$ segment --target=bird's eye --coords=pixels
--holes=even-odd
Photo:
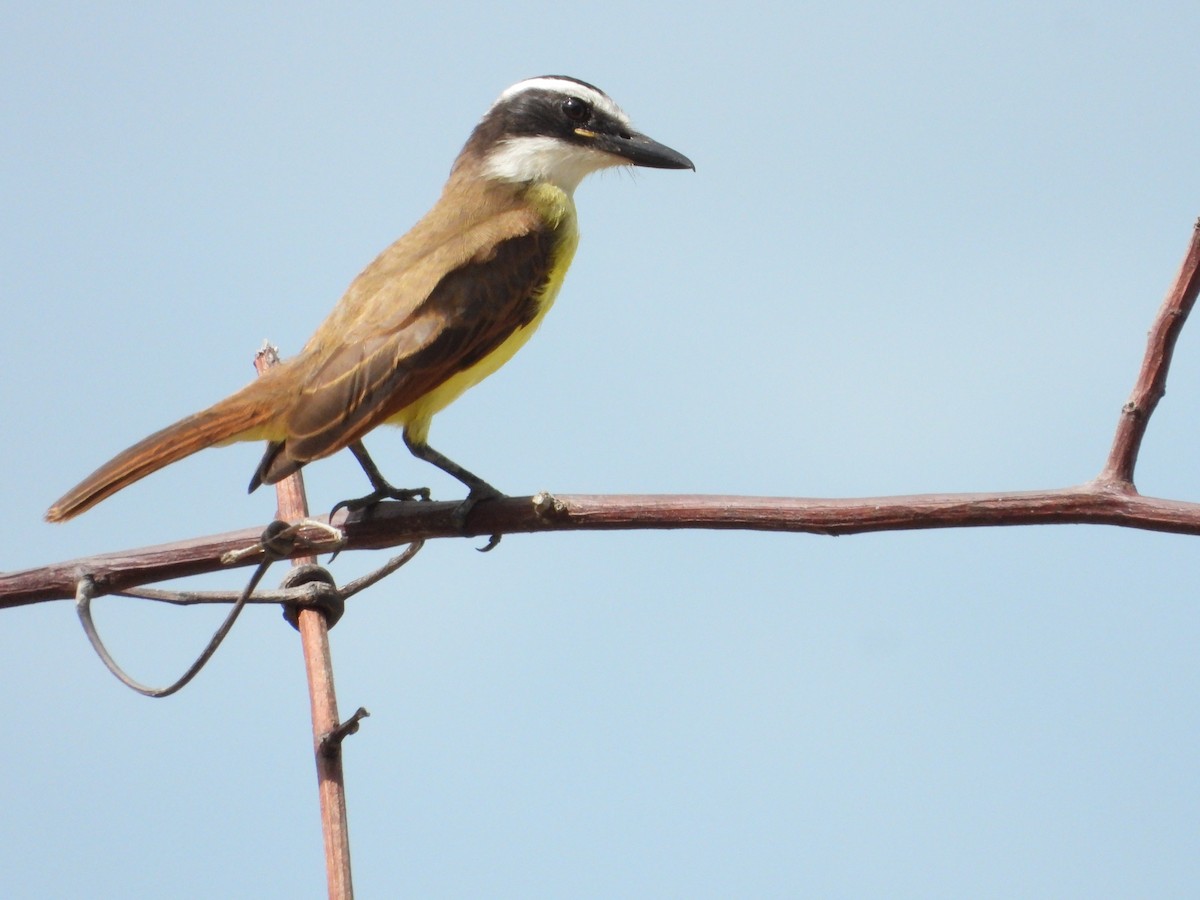
[[[567,118],[575,123],[582,123],[587,120],[590,114],[590,107],[588,103],[576,97],[569,97],[562,102],[562,109]]]

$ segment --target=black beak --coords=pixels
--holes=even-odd
[[[694,163],[682,154],[640,133],[630,132],[619,134],[589,131],[585,129],[577,129],[576,133],[585,138],[590,138],[593,146],[600,150],[618,156],[636,166],[665,169],[695,169]]]

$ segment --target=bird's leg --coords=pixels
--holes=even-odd
[[[448,458],[424,442],[415,442],[405,435],[405,442],[411,453],[418,458],[432,464],[461,482],[470,489],[468,495],[455,512],[455,519],[461,524],[473,506],[480,501],[504,496],[500,491],[481,478]]]
[[[505,497],[504,494],[484,480],[448,458],[425,443],[412,440],[406,432],[403,438],[411,453],[418,458],[434,465],[461,482],[470,489],[468,495],[453,512],[453,519],[460,528],[465,526],[467,516],[473,507],[482,500]],[[492,549],[499,543],[500,535],[492,535],[487,545],[481,549],[485,552]]]
[[[425,487],[413,489],[399,489],[391,485],[382,475],[361,441],[357,441],[348,447],[359,463],[374,489],[373,494],[379,495],[378,499],[412,500],[416,499],[425,500],[430,500],[430,490]]]
[[[373,489],[371,493],[358,498],[341,501],[334,506],[330,513],[330,521],[337,511],[344,508],[352,512],[371,507],[386,499],[406,501],[415,500],[430,500],[430,492],[429,488],[405,489],[394,488],[382,475],[361,441],[357,441],[348,446],[359,463],[370,482]]]

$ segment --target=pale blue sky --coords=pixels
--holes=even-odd
[[[7,318],[0,470],[7,473],[0,567],[10,569],[258,524],[271,517],[273,496],[243,494],[260,447],[212,450],[146,480],[64,527],[40,521],[53,498],[121,447],[242,385],[264,337],[294,353],[356,273],[428,208],[471,125],[505,86],[530,74],[567,73],[604,87],[646,132],[692,157],[698,172],[607,173],[578,190],[583,242],[557,307],[515,362],[435,421],[432,444],[509,492],[697,492],[829,496],[1049,487],[1081,482],[1098,471],[1142,353],[1144,335],[1200,212],[1196,3],[605,4],[355,5],[9,4],[0,7],[0,282]],[[332,637],[341,706],[374,713],[346,750],[355,880],[362,897],[1014,897],[1189,896],[1200,877],[1200,777],[1197,772],[1200,619],[1192,539],[1099,528],[1041,528],[822,537],[690,532],[513,536],[485,557],[465,541],[439,541],[385,585],[357,598]],[[178,697],[150,702],[122,689],[90,654],[69,603],[6,611],[0,635],[4,764],[0,859],[5,897],[319,897],[325,889],[299,641],[274,610],[250,609],[211,666]],[[1148,494],[1200,497],[1200,322],[1191,325],[1142,455],[1138,483]],[[97,612],[114,650],[142,680],[169,681],[204,641],[219,614],[110,599]],[[457,497],[459,486],[409,458],[397,433],[368,442],[389,477]],[[317,510],[364,487],[353,460],[336,458],[306,472]],[[348,553],[331,570],[344,583],[381,559]]]

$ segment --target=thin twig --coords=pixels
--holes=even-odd
[[[319,747],[320,752],[324,755],[333,756],[339,755],[341,744],[347,736],[357,733],[362,719],[369,717],[370,713],[363,707],[359,707],[351,717],[326,734],[322,736]]]
[[[424,546],[424,540],[417,540],[407,546],[402,553],[392,558],[386,563],[372,572],[348,583],[341,590],[342,599],[347,599],[357,593],[377,583],[409,562]]]
[[[151,698],[164,698],[177,692],[187,685],[209,661],[230,631],[257,585],[275,559],[266,557],[256,568],[243,591],[237,596],[233,606],[204,649],[184,673],[174,682],[162,688],[155,688],[142,684],[128,675],[109,653],[98,632],[91,614],[91,602],[94,597],[94,583],[88,575],[81,578],[77,587],[76,600],[77,613],[91,645],[103,663],[115,677],[128,687],[138,693]]]
[[[113,596],[147,600],[179,606],[216,605],[232,603],[238,600],[240,593],[235,591],[176,591],[142,587],[116,592]],[[341,593],[318,582],[310,582],[286,589],[258,590],[246,600],[247,605],[279,605],[312,606],[320,604],[329,593]]]
[[[1159,401],[1165,394],[1167,376],[1176,342],[1200,291],[1200,220],[1193,227],[1192,239],[1179,271],[1159,310],[1148,336],[1144,359],[1130,398],[1122,409],[1115,436],[1107,461],[1097,480],[1117,489],[1134,490],[1133,478],[1137,457],[1151,416]]]
[[[410,561],[424,545],[424,541],[416,541],[406,547],[404,551],[375,570],[348,583],[341,590],[319,581],[310,581],[292,587],[273,590],[257,590],[245,600],[246,604],[305,606],[311,607],[331,601],[331,593],[343,601],[384,579]],[[226,604],[237,602],[245,591],[176,591],[145,587],[139,587],[115,592],[114,596],[148,600],[179,606]]]

